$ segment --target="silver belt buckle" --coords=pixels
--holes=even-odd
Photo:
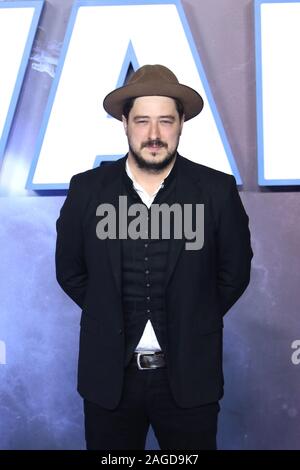
[[[140,370],[144,370],[153,369],[157,368],[157,366],[151,367],[143,367],[140,362],[140,357],[143,355],[153,355],[156,353],[142,353],[138,352],[137,355],[137,361],[138,369]]]

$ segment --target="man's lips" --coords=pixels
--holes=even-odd
[[[152,149],[160,149],[164,147],[165,146],[160,145],[156,145],[154,144],[152,145],[147,145],[147,148]]]
[[[151,151],[159,151],[160,149],[167,148],[167,146],[165,144],[161,143],[148,143],[143,146],[143,148],[146,148]]]

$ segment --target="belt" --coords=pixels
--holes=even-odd
[[[144,370],[162,368],[166,366],[165,355],[161,352],[135,352],[131,360],[130,365],[132,365],[136,367],[140,370]]]

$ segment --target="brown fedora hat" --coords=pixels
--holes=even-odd
[[[164,96],[178,99],[182,104],[184,108],[185,120],[186,121],[194,117],[201,112],[203,105],[203,99],[195,90],[185,85],[180,84],[174,73],[166,67],[161,65],[144,65],[135,72],[125,86],[118,88],[107,95],[103,102],[103,106],[107,113],[119,120],[122,120],[123,108],[125,101],[131,98],[146,96]]]

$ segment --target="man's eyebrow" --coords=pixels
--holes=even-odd
[[[134,116],[133,120],[145,119],[149,119],[150,117],[151,116],[143,115],[136,115],[138,116]]]
[[[158,116],[158,119],[169,119],[173,121],[175,121],[175,116],[173,115],[162,115]],[[133,120],[136,121],[134,120],[145,119],[150,119],[150,116],[146,115],[136,115],[138,116],[134,116]]]
[[[158,117],[161,119],[169,119],[175,121],[175,116],[173,115],[163,115]]]

